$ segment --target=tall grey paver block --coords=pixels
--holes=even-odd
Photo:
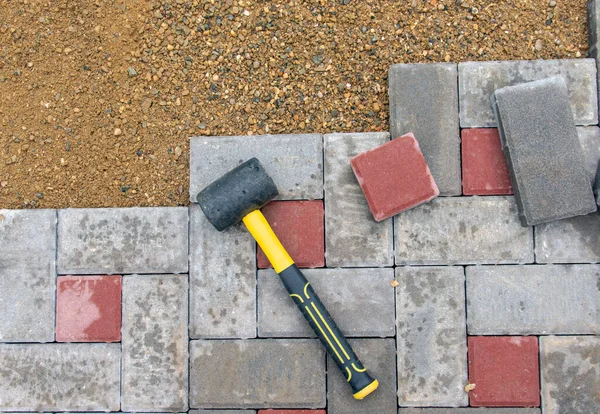
[[[587,414],[600,412],[600,375],[598,371],[600,364],[600,337],[557,337],[551,336],[540,338],[541,387],[542,409],[544,414]]]
[[[195,340],[190,343],[191,354],[190,377],[190,406],[196,408],[317,408],[325,406],[325,356],[324,349],[318,340],[307,339],[281,340],[269,339],[265,340]]]
[[[597,168],[600,163],[600,128],[596,126],[591,126],[587,127],[576,127],[579,140],[584,156],[586,162],[585,165],[588,176],[592,185],[594,184],[596,175]]]
[[[197,204],[191,204],[190,212],[190,337],[194,339],[201,338],[256,338],[256,249],[254,240],[241,224],[219,232],[210,224]]]
[[[457,65],[452,63],[438,63],[434,64],[392,64],[389,73],[390,128],[392,140],[413,131],[442,196],[461,195],[460,141],[459,132],[457,74]]]
[[[196,203],[197,194],[203,189],[224,174],[250,158],[257,157],[276,185],[279,192],[277,199],[323,199],[323,162],[322,155],[323,143],[321,134],[297,134],[292,135],[229,136],[219,137],[195,137],[190,140],[190,201]]]
[[[137,208],[63,209],[58,211],[58,257],[57,266],[59,274],[112,274],[135,273],[186,273],[188,269],[188,212],[186,207],[155,207]]]
[[[533,262],[533,229],[521,227],[517,218],[517,211],[513,197],[487,197],[476,197],[439,198],[429,203],[407,211],[395,217],[396,265],[413,264],[462,264],[529,263]]]
[[[122,377],[122,410],[127,411],[157,411],[169,412],[186,411],[188,407],[188,336],[187,332],[188,314],[188,279],[186,275],[127,275],[123,281],[123,316],[122,339],[123,348]]]
[[[507,334],[530,335],[557,334],[600,334],[600,265],[589,265],[537,265],[515,266],[481,266],[467,267],[466,271],[468,330],[470,335],[498,335]]]
[[[397,414],[540,414],[541,412],[539,408],[400,408]]]
[[[393,262],[393,236],[392,219],[378,223],[374,220],[362,191],[352,171],[349,160],[356,155],[389,141],[389,133],[349,133],[347,134],[329,134],[324,136],[325,166],[325,199],[326,263],[328,267],[372,267],[391,266]]]
[[[335,269],[303,269],[304,274],[328,309],[336,323],[344,334],[349,337],[371,336],[376,337],[395,336],[394,293],[389,283],[394,277],[393,268],[377,268],[345,269],[337,268]],[[258,329],[260,337],[312,337],[316,336],[292,300],[279,278],[272,269],[258,271]]]
[[[1,380],[0,393],[0,411],[109,411],[118,411],[120,404],[119,384],[120,380],[120,363],[121,349],[120,344],[0,344],[0,376]]]
[[[396,354],[394,338],[388,339],[354,339],[349,342],[371,375],[379,380],[379,386],[377,390],[363,400],[359,401],[353,398],[351,388],[348,384],[345,377],[330,356],[327,357],[328,371],[327,404],[328,414],[361,414],[384,413],[393,413],[397,407],[396,400]]]
[[[588,40],[589,50],[588,55],[595,60],[597,73],[599,72],[600,66],[599,54],[600,30],[600,5],[598,0],[588,0],[587,4],[588,14]],[[600,90],[600,83],[599,85],[599,92]]]
[[[555,76],[560,76],[567,82],[570,105],[577,125],[594,125],[598,123],[597,83],[596,76],[596,67],[593,59],[573,59],[569,60],[498,61],[482,62],[465,62],[458,65],[458,79],[460,99],[460,124],[461,128],[480,127],[496,127],[497,125],[490,103],[490,97],[496,89]]]
[[[594,194],[596,198],[596,202],[599,207],[600,207],[600,164],[599,162],[598,168],[595,179],[594,188]]]
[[[465,312],[464,271],[462,267],[397,267],[396,272],[396,279],[399,284],[396,288],[396,295],[398,362],[398,400],[400,406],[437,406],[456,407],[468,405],[468,397],[464,390],[464,385],[468,382],[467,369],[466,318]]]

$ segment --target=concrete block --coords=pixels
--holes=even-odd
[[[394,279],[393,269],[307,269],[302,271],[327,308],[341,330],[348,337],[356,337],[365,336],[380,337],[395,336],[394,292],[389,283]],[[258,275],[258,331],[260,337],[317,337],[314,333],[292,300],[279,278],[273,270],[259,270]]]
[[[594,59],[566,59],[561,60],[503,61],[475,62],[466,62],[458,64],[458,80],[460,99],[460,124],[461,128],[482,127],[498,127],[489,100],[494,91],[504,87],[542,79],[554,76],[560,76],[567,82],[569,102],[577,125],[594,125],[598,123],[598,115],[596,65]]]
[[[591,126],[587,127],[576,127],[580,144],[584,155],[585,163],[585,167],[592,185],[593,186],[595,181],[597,169],[600,164],[600,128],[596,126]]]
[[[533,262],[533,229],[520,226],[517,216],[514,198],[509,196],[473,197],[439,198],[429,203],[403,213],[395,218],[396,265],[415,264],[447,265],[452,264],[468,264],[529,263]]]
[[[123,314],[122,407],[123,411],[155,411],[172,412],[187,411],[188,407],[188,280],[187,275],[130,275],[123,278]]]
[[[195,340],[190,343],[191,354],[190,377],[190,406],[197,408],[325,408],[325,351],[318,340],[306,339],[284,340],[272,340]]]
[[[599,207],[600,205],[600,162],[598,168],[597,173],[595,178],[594,189],[594,194],[596,198],[596,202]]]
[[[190,211],[190,334],[191,339],[202,338],[256,338],[256,244],[244,226],[240,224],[219,232],[210,224],[197,204],[191,204]]]
[[[120,363],[121,349],[120,344],[0,344],[0,377],[2,381],[0,388],[0,411],[80,411],[119,411],[120,405],[119,385],[120,381]]]
[[[541,414],[540,408],[400,408],[397,414]]]
[[[329,134],[324,136],[325,166],[325,226],[326,242],[325,257],[327,267],[372,267],[391,266],[393,262],[393,232],[391,219],[377,224],[374,220],[361,189],[353,173],[349,162],[350,158],[389,141],[389,133],[358,133],[356,134]]]
[[[481,266],[467,267],[466,271],[468,331],[472,335],[504,335],[587,334],[600,334],[600,293],[598,289],[600,269],[600,265],[527,265],[525,266]]]
[[[445,196],[461,195],[460,146],[458,108],[457,65],[452,63],[436,63],[434,64],[396,64],[391,66],[389,74],[390,132],[393,139],[410,132],[414,133],[441,194]]]
[[[191,410],[190,409],[189,414],[256,414],[256,410]]]
[[[492,97],[492,103],[496,117],[500,125],[499,130],[522,223],[528,226],[594,212],[596,208],[589,177],[585,169],[585,160],[573,121],[573,116],[568,104],[567,86],[561,77],[556,77],[503,88],[495,91]]]
[[[188,269],[188,212],[186,207],[153,207],[145,208],[64,209],[58,211],[58,253],[57,266],[59,274],[112,274],[135,273],[186,273]]]
[[[196,203],[197,194],[203,189],[224,174],[252,157],[258,158],[275,183],[279,191],[278,199],[323,199],[323,165],[322,152],[323,148],[322,135],[318,134],[296,134],[290,135],[237,136],[221,137],[192,137],[190,143],[190,201]]]
[[[398,402],[400,406],[439,406],[456,407],[468,405],[468,398],[463,388],[467,382],[467,354],[464,279],[463,267],[397,267],[396,272],[396,279],[399,284],[396,288],[396,296],[398,363]]]

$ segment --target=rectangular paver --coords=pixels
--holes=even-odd
[[[457,65],[452,63],[438,63],[434,64],[400,64],[392,65],[389,72],[390,130],[392,139],[413,131],[437,185],[442,196],[461,195],[460,146],[458,108]]]
[[[189,414],[256,414],[256,410],[191,410],[190,409]]]
[[[194,339],[201,338],[252,338],[256,336],[256,244],[244,226],[240,224],[219,232],[210,224],[197,204],[191,204],[190,212],[190,337]]]
[[[158,411],[169,412],[186,411],[188,407],[188,280],[187,275],[130,275],[123,278],[123,323],[122,406],[123,411]]]
[[[541,414],[540,408],[400,408],[397,414]]]
[[[190,343],[191,360],[190,369],[190,406],[196,408],[322,408],[326,405],[325,386],[325,351],[319,341],[311,339],[269,340],[195,340]]]
[[[396,295],[398,363],[398,401],[400,406],[446,406],[455,407],[468,405],[468,398],[463,388],[467,382],[467,362],[466,323],[464,294],[464,271],[462,267],[397,267],[396,272],[396,279],[399,284],[396,288]]]
[[[585,168],[588,174],[591,184],[594,185],[597,168],[600,162],[600,128],[596,126],[591,126],[587,127],[576,127],[580,145],[584,154],[585,164]]]
[[[600,4],[598,0],[587,0],[588,18],[588,40],[589,50],[588,55],[595,60],[597,72],[600,67],[599,55],[600,39]]]
[[[396,265],[413,264],[462,264],[529,263],[533,262],[533,232],[531,228],[524,228],[519,224],[514,198],[509,196],[473,197],[439,198],[395,217],[396,257]]]
[[[374,220],[362,191],[354,175],[350,165],[350,158],[389,141],[389,133],[352,133],[348,134],[329,134],[324,136],[325,182],[325,202],[326,266],[331,267],[370,267],[391,266],[393,262],[393,238],[392,219],[379,223]]]
[[[59,274],[112,274],[135,273],[186,273],[188,268],[188,209],[184,207],[157,207],[137,208],[67,209],[58,211],[58,251],[57,266]]]
[[[600,334],[600,291],[598,287],[600,280],[600,265],[537,265],[515,266],[482,266],[466,267],[467,282],[468,332],[474,335],[498,335],[507,334],[530,335],[553,334]]]
[[[2,381],[0,388],[0,411],[96,411],[119,411],[120,403],[120,395],[119,390],[121,349],[120,344],[0,344],[0,377]]]
[[[336,268],[334,269],[307,269],[303,272],[325,305],[339,327],[346,336],[352,337],[369,336],[380,337],[395,336],[394,293],[389,283],[394,277],[393,268],[369,268],[347,269]],[[260,337],[315,337],[314,333],[292,300],[279,278],[273,270],[259,270],[258,275],[258,331]]]
[[[570,105],[577,125],[594,125],[598,123],[598,116],[596,66],[594,59],[573,59],[569,60],[498,61],[482,62],[466,62],[458,64],[458,79],[460,99],[460,124],[462,128],[479,127],[496,127],[497,125],[489,100],[494,90],[507,86],[546,78],[554,76],[561,76],[567,82]]]

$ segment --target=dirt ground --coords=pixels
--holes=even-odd
[[[388,130],[387,72],[391,63],[586,57],[587,49],[586,0],[512,0],[495,2],[471,0],[334,0],[328,1],[156,0],[0,0],[0,208],[44,208],[165,205],[187,205],[190,135],[236,135],[278,133]]]

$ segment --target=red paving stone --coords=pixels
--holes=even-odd
[[[269,409],[267,410],[260,410],[259,409],[258,414],[326,414],[326,410],[275,410]]]
[[[433,199],[439,195],[439,191],[421,151],[417,141],[411,132],[389,142],[353,157],[350,161],[352,168],[365,196],[374,218],[378,222]]]
[[[121,338],[121,308],[122,280],[121,276],[59,276],[57,280],[57,303],[56,326],[56,342],[119,342]]]
[[[540,405],[538,350],[537,337],[503,336],[499,337],[468,337],[469,382],[475,385],[475,389],[469,392],[471,406],[478,407],[486,406],[493,407],[536,407]]]
[[[462,186],[464,195],[504,195],[513,193],[505,157],[501,147],[500,139],[497,128],[475,128],[471,129],[465,129],[461,131],[462,149]]]
[[[324,209],[322,200],[313,200],[309,201],[272,201],[261,210],[276,234],[298,267],[308,268],[323,267],[325,263],[324,258]],[[257,263],[259,268],[272,268],[260,247],[257,250]]]

